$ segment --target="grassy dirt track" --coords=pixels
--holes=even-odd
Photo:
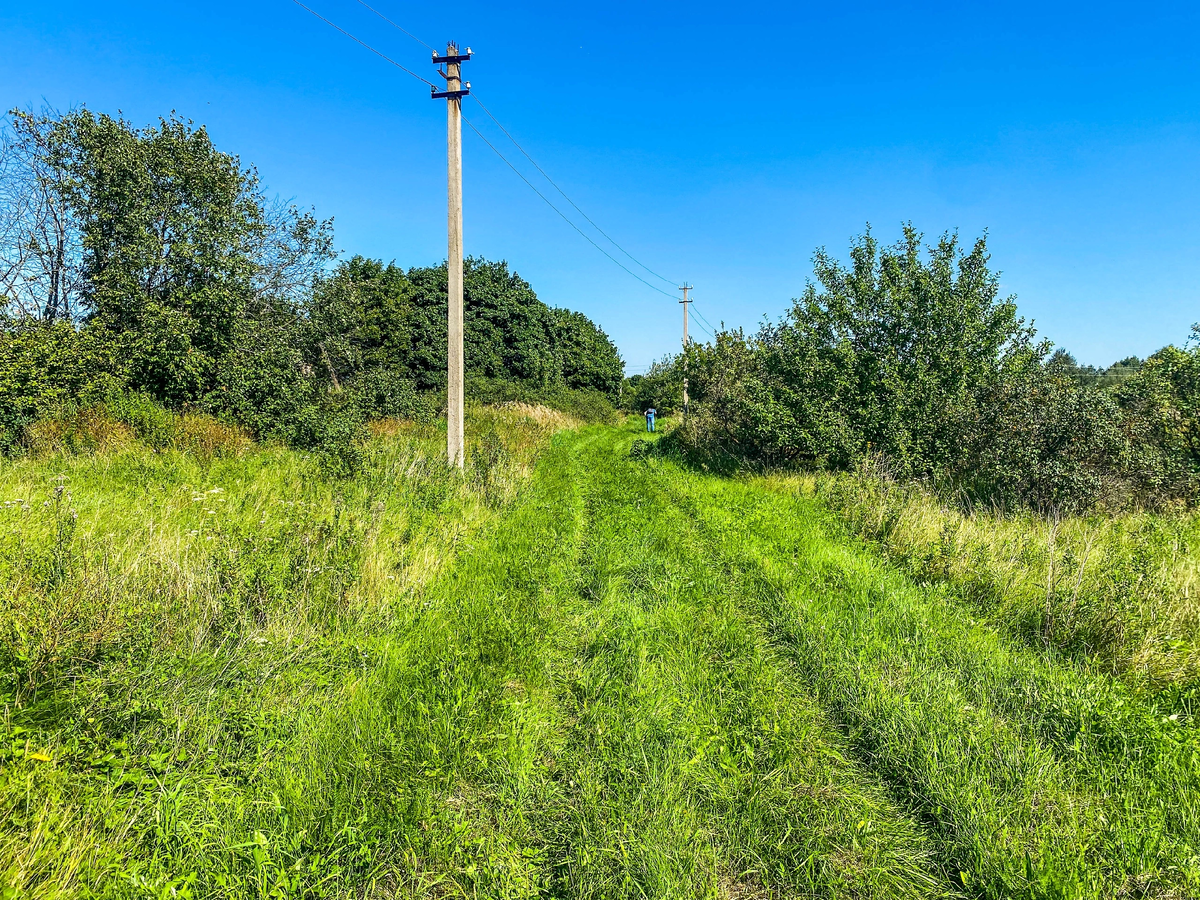
[[[170,636],[109,645],[6,699],[0,801],[0,881],[8,897],[622,897],[1055,898],[1200,896],[1200,742],[1187,719],[1163,715],[1118,682],[1004,636],[938,587],[916,584],[850,537],[818,500],[691,472],[636,445],[637,428],[559,431],[523,485],[498,499],[443,483],[424,469],[416,443],[372,473],[391,487],[327,496],[298,473],[320,515],[290,522],[313,576],[291,592],[308,598],[302,609],[263,585],[285,566],[260,545],[224,554],[237,578],[212,575],[208,556],[176,572],[151,562],[123,570],[125,603],[171,592]],[[38,589],[50,603],[82,574],[54,569],[54,554],[6,570],[12,597]],[[167,477],[117,459],[101,482],[132,504]],[[4,494],[52,490],[51,469],[3,471]],[[251,489],[259,461],[233,462],[225,496]],[[250,610],[212,609],[213,596],[236,582]],[[186,534],[199,510],[157,526]],[[98,476],[76,472],[77,496]]]

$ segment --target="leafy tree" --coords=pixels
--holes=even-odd
[[[413,351],[417,313],[412,299],[413,287],[403,270],[395,265],[357,256],[341,263],[331,276],[319,282],[313,296],[310,318],[311,328],[308,353],[313,367],[325,373],[335,387],[369,370],[388,370],[405,377],[414,376]]]
[[[11,438],[23,423],[70,397],[99,396],[114,386],[175,406],[196,402],[265,436],[315,448],[356,433],[351,420],[378,415],[429,416],[436,405],[427,394],[445,386],[446,266],[411,269],[354,256],[327,273],[332,254],[332,224],[263,194],[255,170],[243,168],[237,157],[217,150],[204,128],[174,116],[140,130],[123,120],[81,108],[64,114],[15,112],[0,144],[0,286],[5,317],[0,323],[0,397],[8,401],[2,426]],[[550,310],[506,263],[473,258],[465,261],[466,367],[477,383],[519,382],[518,396],[553,395],[593,412],[609,405],[599,393],[619,387],[621,359],[605,334],[582,315]]]
[[[555,329],[555,342],[560,359],[561,375],[569,388],[595,389],[615,398],[621,387],[624,365],[618,350],[603,330],[581,313],[563,309],[552,309]]]
[[[974,405],[976,387],[997,374],[1010,355],[1029,345],[1033,333],[1018,316],[1012,299],[999,300],[997,276],[989,270],[985,238],[981,238],[965,253],[954,235],[944,235],[923,260],[920,235],[909,225],[898,245],[882,249],[869,232],[852,244],[849,269],[820,249],[814,259],[819,288],[811,284],[781,324],[764,326],[755,340],[756,366],[747,390],[746,440],[762,434],[760,451],[776,460],[799,459],[845,465],[870,450],[885,453],[905,471],[926,475],[962,451],[957,425]],[[707,387],[703,377],[697,386],[699,399]]]
[[[158,126],[138,131],[122,120],[82,109],[63,116],[54,126],[54,155],[68,174],[66,197],[80,222],[83,238],[84,304],[91,320],[102,325],[123,344],[131,384],[171,403],[198,399],[213,382],[217,360],[231,348],[234,328],[252,293],[253,262],[248,251],[253,234],[264,229],[253,173],[242,171],[236,158],[215,150],[205,130],[177,118],[163,119]]]
[[[259,315],[274,316],[277,304],[294,308],[305,301],[308,284],[331,254],[331,225],[283,203],[267,203],[254,170],[242,170],[236,157],[217,151],[204,128],[171,116],[146,129],[82,108],[63,114],[13,112],[13,137],[8,141],[10,169],[4,172],[2,198],[26,197],[25,203],[1,202],[11,284],[10,297],[28,315],[32,304],[20,298],[45,291],[42,318],[72,317],[77,310],[85,311],[88,328],[102,330],[118,349],[119,373],[131,386],[173,404],[198,400],[215,387],[220,366]],[[30,201],[28,185],[36,188]]]
[[[507,264],[474,257],[464,260],[464,348],[466,373],[487,378],[513,378],[541,385],[552,385],[559,377],[558,358],[555,348],[554,320],[549,308],[539,300],[527,281],[509,270]],[[408,277],[413,286],[414,318],[413,342],[410,354],[412,374],[421,388],[444,387],[446,363],[445,347],[447,331],[446,270],[443,266],[409,269]]]
[[[923,256],[916,231],[907,226],[899,244],[882,250],[868,233],[852,246],[849,268],[820,251],[815,258],[817,278],[781,323],[766,325],[750,340],[739,332],[723,332],[711,346],[689,348],[687,362],[698,414],[678,439],[702,451],[722,450],[748,460],[848,467],[869,453],[883,455],[897,474],[931,478],[958,497],[1010,507],[1021,505],[1069,510],[1130,501],[1158,502],[1157,490],[1186,491],[1190,482],[1173,462],[1200,451],[1200,356],[1171,348],[1146,363],[1137,380],[1121,393],[1124,414],[1112,392],[1082,382],[1075,359],[1063,350],[1054,354],[1017,315],[1012,299],[1000,300],[983,238],[966,253],[952,236],[945,236]]]

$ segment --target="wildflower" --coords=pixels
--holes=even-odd
[[[194,536],[199,534],[199,530],[193,530],[189,532],[190,535]]]

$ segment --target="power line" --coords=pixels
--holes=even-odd
[[[627,251],[590,218],[558,185],[476,96],[476,101],[487,115],[539,172],[567,201],[577,212],[617,249],[637,265],[655,277],[674,286],[674,281],[666,278],[648,267]],[[578,233],[611,261],[644,285],[670,298],[675,296],[650,283],[615,258],[583,231],[526,178],[479,130],[470,120],[463,116],[463,120],[540,198]],[[295,4],[379,57],[425,84],[436,89],[436,85],[373,47],[298,0],[292,0]],[[356,0],[364,7],[417,42],[433,51],[432,47],[362,0]]]
[[[432,51],[436,52],[435,48],[425,42],[393,21],[382,13],[372,7],[362,0],[357,0],[358,3],[395,28]]]
[[[532,157],[479,99],[476,95],[471,94],[484,112],[509,139],[525,157],[567,201],[575,210],[616,248],[636,264],[655,277],[675,287],[676,282],[658,274],[634,257],[593,221],[563,190]]]
[[[318,13],[298,0],[293,0],[294,3],[339,32],[353,40],[381,58],[432,88],[437,87],[433,83],[392,59],[365,42]]]
[[[673,299],[673,295],[666,292],[652,284],[631,270],[610,254],[583,231],[526,178],[524,174],[491,143],[466,116],[461,117],[484,143],[522,179],[540,198],[578,233],[598,250],[627,273],[651,289]]]
[[[698,322],[693,322],[692,324],[703,333],[707,335],[711,339],[715,340],[715,335],[710,331]]]
[[[691,301],[693,302],[692,310],[700,319],[702,321],[707,324],[710,330],[710,335],[717,330],[712,325],[699,311],[695,306],[695,301]]]

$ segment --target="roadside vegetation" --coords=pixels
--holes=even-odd
[[[54,640],[4,639],[9,665],[0,857],[8,884],[32,897],[447,896],[1191,897],[1200,886],[1197,741],[1191,718],[1009,634],[938,585],[913,581],[846,534],[819,498],[708,474],[638,450],[638,426],[574,428],[553,411],[475,410],[473,433],[495,431],[508,458],[483,476],[484,440],[464,478],[436,463],[441,436],[418,426],[380,424],[358,478],[328,478],[313,457],[278,447],[213,457],[143,448],[5,462],[1,475],[18,546],[4,582],[21,587],[22,633]]]
[[[728,331],[668,362],[675,379],[688,371],[696,413],[677,435],[679,446],[705,465],[848,471],[880,458],[893,478],[922,481],[961,509],[1036,510],[1051,515],[1143,509],[1163,510],[1194,502],[1200,482],[1200,345],[1164,348],[1138,365],[1132,376],[1105,383],[1085,375],[1018,315],[1015,299],[999,297],[999,275],[990,268],[985,238],[964,249],[952,234],[925,248],[917,231],[908,225],[895,246],[881,246],[870,232],[853,243],[848,267],[822,249],[814,258],[816,278],[781,321],[767,324],[754,336]]]
[[[921,582],[940,583],[997,628],[1098,671],[1118,676],[1142,693],[1191,698],[1197,686],[1200,624],[1195,598],[1200,429],[1200,343],[1166,347],[1144,360],[1130,357],[1104,370],[1079,366],[1018,316],[1014,299],[1000,297],[983,238],[966,250],[949,234],[925,249],[911,226],[896,245],[884,248],[869,233],[853,244],[848,267],[821,250],[816,257],[816,278],[782,321],[765,325],[756,335],[721,331],[715,342],[663,361],[636,388],[678,405],[668,388],[689,372],[693,414],[660,448],[705,472],[760,474],[770,489],[819,497],[858,536],[872,543]]]
[[[756,898],[1183,898],[1200,896],[1200,732],[1196,731],[1200,348],[1190,345],[1092,370],[1042,340],[999,292],[982,239],[965,251],[951,235],[925,249],[911,226],[890,249],[866,235],[853,245],[849,268],[820,251],[813,284],[784,319],[751,336],[727,331],[628,380],[613,342],[584,315],[547,306],[504,261],[466,264],[467,459],[463,472],[444,463],[445,269],[332,254],[332,224],[267,196],[254,171],[212,145],[204,128],[172,117],[148,128],[81,110],[11,113],[0,159],[0,900],[435,897]],[[648,437],[636,416],[651,405],[668,417],[666,433]],[[693,389],[687,420],[678,414],[684,373]]]
[[[204,128],[172,116],[145,128],[82,108],[62,113],[13,110],[0,134],[0,452],[17,455],[48,438],[42,421],[76,422],[86,443],[88,410],[104,405],[111,418],[147,432],[157,407],[172,415],[205,415],[254,439],[325,452],[350,467],[365,423],[380,417],[435,421],[445,406],[446,266],[401,266],[359,256],[335,257],[332,222],[268,196],[255,170],[214,146]],[[581,313],[549,307],[506,263],[473,258],[465,261],[465,367],[475,399],[550,403],[593,418],[611,416],[624,366],[609,337]]]
[[[764,483],[774,490],[816,497],[840,516],[851,532],[872,542],[920,582],[941,583],[991,623],[1033,645],[1050,648],[1081,663],[1118,676],[1141,692],[1194,695],[1200,668],[1200,607],[1197,603],[1197,579],[1200,575],[1200,519],[1191,511],[1160,513],[1137,511],[1106,515],[1058,516],[1025,511],[1004,515],[980,509],[965,513],[918,483],[898,481],[868,464],[856,472],[767,477]]]

